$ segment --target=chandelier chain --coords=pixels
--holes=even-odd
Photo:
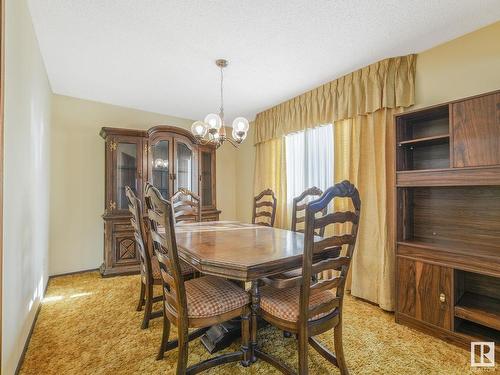
[[[220,116],[223,121],[224,118],[224,110],[223,93],[223,86],[224,82],[223,81],[224,77],[223,72],[223,67],[220,68],[221,78],[220,93],[221,101],[220,112]]]

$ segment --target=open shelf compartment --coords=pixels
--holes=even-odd
[[[396,136],[398,149],[397,152],[397,170],[401,171],[410,170],[421,170],[445,168],[450,168],[450,136],[449,105],[445,105],[431,108],[417,113],[411,112],[397,117]]]
[[[454,317],[455,315],[455,331],[466,334],[500,342],[500,278],[481,274],[473,272],[468,272],[460,270],[455,270],[454,277],[455,293]]]

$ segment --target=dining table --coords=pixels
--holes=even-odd
[[[255,362],[258,358],[268,362],[274,362],[271,357],[258,348],[257,337],[260,297],[259,286],[259,279],[293,270],[301,267],[304,248],[304,234],[283,229],[233,221],[216,221],[210,222],[183,223],[176,226],[176,241],[180,258],[203,274],[217,276],[251,284],[250,291],[251,296],[250,303],[251,312],[250,321],[250,347],[241,349],[250,351],[250,364]]]

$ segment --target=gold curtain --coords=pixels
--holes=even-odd
[[[284,135],[327,123],[333,123],[335,130],[334,148],[335,158],[335,183],[347,178],[359,188],[362,203],[358,242],[351,269],[350,289],[352,294],[378,304],[385,310],[394,310],[394,254],[392,217],[394,200],[393,194],[394,130],[392,115],[403,108],[414,104],[415,54],[384,60],[335,80],[261,113],[257,115],[255,122],[256,166],[255,171],[255,194],[266,188],[274,189],[278,200],[276,227],[287,228],[289,223],[286,199],[286,168]]]
[[[287,194],[286,185],[286,179],[285,142],[283,137],[262,143],[256,145],[255,173],[254,180],[254,195],[268,188],[273,190],[277,198],[277,209],[275,221],[275,226],[281,228],[287,227],[287,209],[286,198]]]
[[[386,59],[346,75],[260,113],[255,118],[255,128],[254,143],[260,143],[284,136],[290,133],[314,127],[320,124],[330,123],[374,112],[382,108],[408,107],[414,103],[414,82],[416,55],[409,55]]]
[[[395,295],[394,284],[395,251],[393,241],[393,234],[392,215],[394,208],[394,178],[393,167],[395,151],[393,117],[401,109],[382,109],[370,114],[336,122],[335,127],[335,182],[346,179],[352,182],[359,189],[362,204],[356,251],[353,260],[351,271],[350,287],[352,295],[377,303],[385,310],[394,310]]]

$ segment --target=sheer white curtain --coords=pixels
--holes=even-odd
[[[324,190],[333,185],[334,177],[334,157],[333,126],[329,124],[285,136],[286,150],[287,201],[287,205],[291,205],[293,198],[299,195],[306,189],[315,186]]]

